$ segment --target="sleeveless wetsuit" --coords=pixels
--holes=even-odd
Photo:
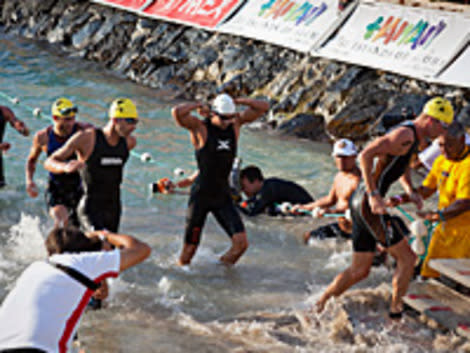
[[[88,231],[106,229],[112,232],[118,232],[121,213],[120,186],[122,181],[123,169],[126,162],[129,156],[129,152],[126,139],[122,136],[116,146],[109,145],[101,129],[95,129],[95,145],[92,153],[86,162],[85,168],[81,172],[84,191],[84,195],[80,201],[78,208],[79,219],[83,228]]]
[[[204,146],[195,152],[198,166],[200,173],[192,187],[189,199],[186,221],[185,240],[187,244],[199,245],[201,232],[205,222],[208,213],[211,212],[227,234],[231,237],[235,234],[244,231],[244,227],[239,214],[232,200],[230,188],[228,179],[237,150],[237,142],[233,125],[223,130],[211,124],[210,120],[206,119],[204,123],[207,129],[207,140]]]
[[[0,143],[4,142],[3,141],[4,134],[5,130],[5,126],[7,121],[4,116],[3,111],[0,107]],[[0,187],[3,187],[5,184],[4,172],[3,167],[3,153],[0,153]]]
[[[78,172],[74,173],[58,173],[60,174],[49,173],[48,187],[45,195],[47,204],[49,208],[58,205],[62,205],[66,207],[69,213],[69,217],[73,225],[79,226],[76,210],[79,201],[83,193],[80,176]],[[47,128],[48,141],[47,148],[47,155],[49,156],[58,149],[63,146],[70,137],[79,129],[79,125],[75,123],[71,134],[66,137],[57,136],[54,132],[52,125]],[[68,160],[76,159],[75,155]]]
[[[396,219],[387,214],[383,215],[373,214],[370,207],[364,185],[361,185],[354,193],[350,200],[350,206],[353,225],[352,239],[354,252],[374,252],[378,240],[384,247],[389,247],[396,244],[402,240],[409,232],[405,231],[398,223]],[[414,142],[405,155],[399,156],[388,155],[385,164],[381,165],[382,169],[376,165],[375,176],[377,187],[382,197],[385,196],[390,186],[404,174],[409,165],[412,156],[418,152],[418,141],[415,126],[410,122],[406,122],[398,126],[412,129],[414,136]]]

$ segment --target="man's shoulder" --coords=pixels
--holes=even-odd
[[[40,130],[35,133],[35,138],[37,142],[41,145],[43,145],[47,144],[48,140],[48,136],[49,132],[52,127],[52,125],[50,125]]]
[[[271,178],[266,178],[263,183],[263,187],[270,188],[281,186],[290,185],[294,185],[299,186],[299,185],[292,181],[284,179],[277,177],[269,177]]]

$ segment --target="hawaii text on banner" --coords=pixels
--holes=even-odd
[[[464,44],[467,36],[470,32],[470,19],[466,18],[461,14],[427,9],[421,9],[381,3],[361,3],[351,17],[341,28],[335,37],[319,50],[319,55],[347,62],[395,72],[407,76],[428,80],[432,80],[454,57]]]
[[[227,22],[220,25],[217,29],[223,32],[260,40],[307,53],[335,24],[340,15],[337,0],[249,0],[237,14]]]

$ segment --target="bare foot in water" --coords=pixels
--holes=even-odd
[[[323,311],[325,306],[328,299],[323,297],[321,297],[316,303],[314,307],[313,309],[312,307],[312,312],[313,310],[316,311],[317,314],[321,313]]]

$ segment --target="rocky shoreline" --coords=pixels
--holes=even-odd
[[[48,42],[58,46],[69,55],[101,63],[106,67],[140,84],[151,87],[174,99],[208,99],[218,92],[225,91],[234,95],[247,95],[267,98],[271,103],[271,109],[262,126],[282,133],[319,141],[326,141],[335,136],[347,137],[357,140],[363,140],[382,131],[388,126],[401,119],[403,107],[408,107],[408,111],[418,112],[424,101],[431,95],[445,95],[451,99],[460,114],[459,118],[466,126],[470,126],[470,89],[466,89],[433,84],[381,71],[315,57],[261,42],[141,17],[133,14],[81,0],[0,0],[1,15],[0,20],[1,30],[9,34]]]

